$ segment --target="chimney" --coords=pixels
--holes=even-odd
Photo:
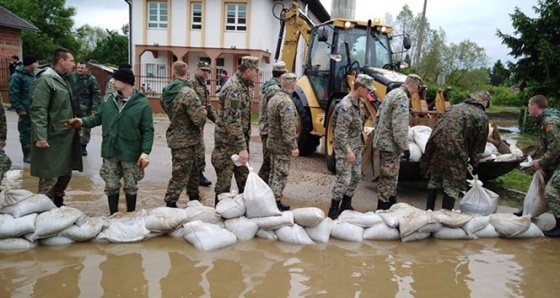
[[[355,19],[355,4],[356,0],[332,0],[331,7],[331,18],[340,18]]]

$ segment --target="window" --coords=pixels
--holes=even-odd
[[[201,30],[202,28],[202,3],[192,3],[192,7],[191,10],[192,14],[191,25],[191,29],[194,30]]]
[[[166,2],[148,2],[149,12],[149,17],[148,28],[156,29],[157,28],[167,28],[167,24],[168,10]]]
[[[223,58],[217,58],[216,63],[218,67],[223,67],[225,63],[225,59]]]
[[[227,12],[226,13],[226,31],[246,31],[246,24],[247,4],[227,4],[226,7]]]
[[[150,63],[146,64],[146,74],[144,74],[148,77],[166,77],[167,75],[166,68],[166,64],[159,64]]]

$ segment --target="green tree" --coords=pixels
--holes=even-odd
[[[96,47],[88,57],[103,64],[109,64],[117,66],[121,63],[128,61],[128,36],[120,34],[115,30],[106,30],[107,36],[104,37],[97,41]],[[128,27],[126,24],[122,29],[124,33]]]
[[[476,43],[469,40],[466,40],[459,43],[451,43],[443,53],[442,62],[443,71],[446,75],[448,85],[470,88],[474,86],[484,85],[489,83],[489,77],[487,72],[485,69],[488,63],[488,58],[483,47],[479,47]],[[472,70],[473,74],[469,74]]]
[[[536,94],[542,94],[550,97],[556,100],[560,100],[560,90],[557,83],[560,82],[560,73],[557,66],[560,65],[560,27],[560,2],[557,0],[539,0],[538,5],[533,7],[537,17],[531,18],[521,12],[518,8],[510,15],[515,35],[506,34],[497,29],[497,34],[510,49],[510,55],[517,59],[517,63],[512,63],[510,69],[512,71],[514,81],[522,83],[520,85],[523,95],[529,97]]]
[[[491,70],[490,73],[490,83],[494,86],[500,86],[509,83],[510,72],[509,71],[499,59],[494,65]]]

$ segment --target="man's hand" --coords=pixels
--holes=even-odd
[[[36,147],[39,148],[46,148],[50,147],[47,141],[37,141],[35,144]]]
[[[538,160],[534,160],[533,163],[533,168],[536,170],[540,170],[541,168],[541,167]]]
[[[249,155],[247,150],[243,150],[238,153],[239,158],[238,161],[243,165],[245,165],[248,161]]]
[[[299,149],[294,149],[292,150],[291,151],[291,156],[294,157],[298,157],[299,155]]]
[[[355,154],[351,151],[349,153],[348,151],[345,155],[347,162],[351,164],[354,164],[356,160]]]
[[[6,141],[0,141],[0,149],[4,148],[6,145]]]
[[[143,171],[149,164],[149,162],[148,155],[147,155],[143,153],[139,158],[137,162],[137,166],[139,167],[140,171]]]
[[[67,119],[62,121],[67,128],[67,129],[71,130],[79,128],[82,126],[82,122],[81,119],[77,118],[73,118],[71,119]]]
[[[26,116],[27,115],[26,111],[17,111],[17,114],[20,116]]]

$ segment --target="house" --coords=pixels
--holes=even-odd
[[[0,7],[0,92],[2,93],[2,97],[5,102],[8,102],[8,91],[9,65],[11,56],[16,55],[20,57],[20,61],[23,57],[22,48],[21,30],[25,30],[38,31],[38,28],[17,16],[8,10],[1,6]]]
[[[273,8],[277,15],[283,6],[288,7],[292,1],[268,0],[124,0],[130,5],[131,21],[131,52],[131,63],[137,76],[137,88],[145,90],[147,94],[159,94],[164,86],[171,80],[171,64],[179,59],[189,64],[189,72],[193,75],[198,62],[202,60],[209,62],[212,69],[209,85],[210,94],[214,97],[222,71],[226,70],[230,74],[236,71],[241,58],[246,55],[257,56],[261,61],[261,82],[270,77],[280,30],[280,21],[273,16]],[[311,19],[318,24],[329,19],[329,15],[319,0],[303,0],[298,1]],[[154,111],[161,111],[159,105],[152,104]]]

